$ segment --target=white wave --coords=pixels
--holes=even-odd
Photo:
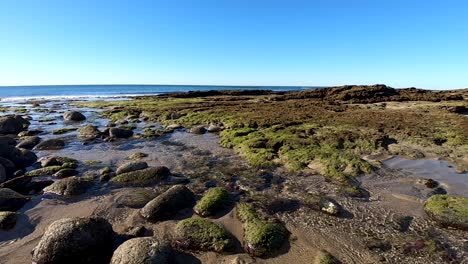
[[[117,99],[121,98],[123,99],[131,97],[140,96],[149,96],[158,95],[161,93],[154,93],[150,94],[125,94],[103,95],[67,95],[39,96],[26,96],[8,97],[0,98],[0,102],[20,102],[36,100],[49,100],[53,101],[62,100],[88,100],[111,99]]]

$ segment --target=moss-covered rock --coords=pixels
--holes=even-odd
[[[121,174],[111,179],[111,182],[122,184],[129,184],[144,185],[149,184],[166,179],[171,174],[168,168],[163,166],[158,167],[152,167],[145,169],[135,171]]]
[[[215,214],[218,210],[223,208],[229,201],[229,195],[226,189],[222,187],[216,187],[208,190],[198,202],[194,208],[196,213],[202,216],[207,216]]]
[[[29,198],[18,193],[10,189],[6,188],[0,188],[0,211],[15,211],[21,208],[28,200],[29,202]]]
[[[146,162],[142,161],[131,161],[129,162],[128,162],[119,166],[116,171],[117,175],[118,175],[144,169],[148,168],[148,164]]]
[[[245,250],[255,256],[263,256],[281,247],[287,238],[287,232],[282,224],[269,219],[265,219],[259,216],[252,204],[241,203],[237,207],[237,216],[243,224],[245,244]]]
[[[52,131],[52,134],[57,135],[65,134],[72,131],[75,131],[79,128],[70,127],[66,127],[62,128],[56,129]]]
[[[72,158],[59,156],[49,156],[47,157],[42,158],[38,161],[40,161],[42,167],[57,166],[61,166],[69,168],[76,168],[71,166],[77,166],[78,162],[78,160]],[[69,163],[69,165],[65,166],[64,165],[65,163]],[[75,165],[70,165],[73,164]]]
[[[101,134],[101,130],[100,132],[96,126],[89,125],[85,125],[87,126],[80,127],[78,130],[78,137],[84,140],[92,140],[100,136]]]
[[[0,211],[0,230],[8,230],[14,227],[16,223],[17,215],[17,213],[9,211]]]
[[[132,160],[136,160],[141,159],[149,156],[148,155],[148,154],[140,152],[136,152],[131,154],[128,156],[128,159]]]
[[[88,188],[92,186],[92,179],[84,178],[73,176],[58,180],[52,184],[43,189],[45,193],[52,193],[57,195],[70,196],[79,195],[85,193]]]
[[[468,230],[468,198],[450,195],[432,195],[427,201],[424,208],[428,216],[442,226],[449,227],[460,228],[458,229]]]
[[[78,171],[74,169],[67,168],[63,168],[53,174],[53,176],[59,178],[59,179],[78,175]]]
[[[195,203],[195,199],[194,195],[188,188],[183,185],[177,185],[172,187],[149,202],[140,210],[140,214],[145,218],[151,221],[159,221],[168,219],[176,214],[181,210],[185,208],[190,207]]]
[[[41,168],[30,171],[25,173],[26,176],[32,177],[36,177],[48,175],[52,175],[57,172],[61,170],[63,168],[60,166],[48,166],[50,167]]]
[[[181,245],[191,249],[209,251],[221,252],[231,250],[233,247],[233,242],[229,233],[225,229],[206,219],[200,218],[189,218],[178,222],[176,229],[178,240]]]

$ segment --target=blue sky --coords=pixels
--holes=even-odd
[[[0,0],[0,85],[80,84],[204,84],[261,85],[327,85],[384,83],[396,87],[418,87],[440,89],[468,87],[468,1],[362,0],[311,0],[307,1],[287,0],[160,1],[86,0],[69,1],[57,0]]]

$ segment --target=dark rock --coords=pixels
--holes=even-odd
[[[6,145],[15,146],[17,143],[15,139],[9,136],[0,136],[0,146],[2,145]]]
[[[6,188],[0,188],[0,211],[15,211],[21,208],[28,200],[29,202],[29,198],[18,193],[10,189]]]
[[[74,111],[66,111],[63,115],[64,120],[67,121],[81,121],[86,120],[86,117],[82,114],[80,112]]]
[[[111,264],[165,264],[172,263],[172,258],[174,254],[171,247],[169,242],[152,237],[146,237],[142,238],[135,238],[128,240],[118,247],[115,251],[112,257]]]
[[[23,131],[18,134],[19,137],[32,136],[38,135],[39,134],[43,132],[44,131],[36,129],[34,130]]]
[[[42,167],[57,166],[63,166],[65,163],[76,164],[79,162],[75,159],[66,157],[56,156],[50,156],[42,158],[38,161],[40,162]]]
[[[146,162],[142,161],[133,161],[124,164],[118,167],[116,171],[117,175],[125,173],[131,172],[148,168],[148,166]]]
[[[3,165],[0,164],[0,183],[2,183],[6,181],[7,179],[6,169],[5,169]]]
[[[2,165],[4,167],[7,179],[8,178],[12,178],[12,177],[14,174],[16,169],[15,168],[15,164],[11,161],[5,158],[1,157],[0,158],[0,165]]]
[[[18,177],[22,176],[27,172],[23,169],[18,169],[20,170],[15,171],[13,177]]]
[[[133,135],[133,131],[127,129],[117,128],[114,127],[109,129],[109,134],[111,137],[118,138],[127,138],[132,136]]]
[[[16,223],[17,215],[15,212],[5,211],[0,211],[0,230],[8,230],[14,227]]]
[[[42,264],[63,264],[61,263],[76,264],[109,263],[112,253],[113,247],[114,233],[110,224],[104,218],[65,218],[53,222],[47,229],[38,244],[34,249],[32,259],[33,263]]]
[[[16,147],[18,148],[31,149],[35,147],[41,140],[38,136],[30,136],[21,141]]]
[[[62,169],[53,174],[52,176],[59,178],[59,179],[78,175],[78,171],[77,171],[74,169],[64,168],[66,169]]]
[[[79,195],[85,193],[88,188],[92,186],[92,181],[85,179],[79,177],[73,176],[71,177],[65,178],[54,182],[53,184],[45,188],[44,191],[46,193],[51,193],[59,195],[68,196],[72,196]]]
[[[5,160],[6,159],[10,161],[14,164],[15,168],[24,168],[30,166],[36,162],[37,161],[37,157],[34,153],[29,150],[18,148],[8,145],[0,145],[0,157],[5,158],[1,160],[2,164]]]
[[[101,134],[101,133],[96,126],[86,125],[88,126],[84,126],[78,129],[78,137],[85,140],[92,140],[100,136]]]
[[[36,150],[56,150],[63,149],[65,145],[65,143],[63,140],[59,139],[50,139],[40,143],[33,148]]]
[[[0,134],[16,134],[22,131],[27,129],[30,123],[22,117],[18,115],[13,115],[15,116],[6,116],[0,117]]]
[[[167,219],[171,217],[183,209],[192,206],[195,202],[195,198],[193,193],[186,187],[182,185],[177,185],[172,187],[168,190],[155,198],[144,206],[140,211],[141,215],[145,218],[151,221],[158,221]]]
[[[197,134],[205,134],[206,132],[206,130],[204,126],[200,125],[201,126],[196,126],[191,128],[189,131],[190,133]]]

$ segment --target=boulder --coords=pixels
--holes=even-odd
[[[15,168],[24,168],[30,166],[36,162],[37,160],[37,156],[31,151],[26,149],[18,148],[8,145],[0,145],[0,157],[4,158],[0,162],[4,163],[5,159],[10,161],[14,164]]]
[[[79,195],[85,193],[88,188],[92,186],[92,181],[85,179],[79,177],[73,176],[67,178],[61,179],[56,181],[52,184],[43,189],[45,193],[52,193],[58,195],[68,196],[72,196]]]
[[[16,140],[13,138],[9,136],[0,136],[0,145],[8,145],[13,146],[17,144]]]
[[[0,117],[0,134],[17,134],[22,131],[27,129],[30,123],[22,117],[18,115],[6,116]]]
[[[178,222],[176,229],[177,243],[189,249],[199,250],[220,252],[232,250],[234,244],[229,233],[225,229],[206,219],[200,218],[189,218]]]
[[[448,195],[442,194],[438,194],[430,197],[427,201],[425,205],[424,209],[427,215],[433,220],[440,225],[444,227],[451,227],[460,229],[464,230],[468,230],[468,198],[459,196]]]
[[[0,183],[2,183],[6,181],[7,180],[7,176],[5,167],[1,164],[0,165]]]
[[[190,133],[197,134],[205,134],[206,132],[206,130],[204,126],[200,125],[198,126],[192,127],[189,131]]]
[[[25,137],[16,147],[18,148],[31,149],[35,147],[41,140],[38,136],[31,136],[29,137]]]
[[[119,128],[114,127],[109,129],[109,133],[110,137],[119,138],[128,138],[132,136],[133,135],[133,131],[131,130],[120,128]]]
[[[65,218],[53,222],[47,229],[38,244],[33,250],[32,262],[38,264],[63,264],[61,263],[76,264],[109,263],[113,249],[114,233],[111,225],[104,218]]]
[[[117,193],[116,196],[115,204],[119,206],[123,206],[131,208],[135,208],[139,209],[145,206],[145,205],[156,197],[156,193],[150,189],[138,188],[125,189]]]
[[[56,156],[49,156],[47,157],[46,157],[39,159],[39,163],[40,162],[42,167],[57,166],[62,166],[66,163],[72,164],[76,164],[79,162],[75,159],[66,157]]]
[[[125,173],[131,172],[148,168],[148,166],[146,162],[142,161],[133,161],[124,164],[118,167],[116,171],[117,175]]]
[[[181,210],[188,207],[192,206],[195,202],[195,198],[193,193],[189,189],[183,185],[177,185],[172,187],[152,200],[148,203],[140,210],[140,214],[145,218],[151,221],[159,221],[168,219],[176,214]]]
[[[67,121],[81,121],[86,120],[86,117],[81,113],[77,111],[66,111],[63,115],[64,120]]]
[[[122,184],[129,184],[144,185],[167,179],[171,174],[170,170],[164,166],[158,167],[152,167],[145,169],[135,171],[121,174],[111,179],[111,182]]]
[[[53,174],[52,176],[59,178],[59,179],[78,175],[78,171],[77,171],[74,169],[67,168],[63,168]]]
[[[56,150],[63,149],[65,145],[65,143],[63,140],[59,139],[50,139],[40,143],[33,148],[36,150]]]
[[[226,189],[222,187],[216,187],[208,190],[198,202],[194,208],[194,211],[198,214],[202,216],[209,216],[214,214],[225,206],[229,201],[229,195]]]
[[[17,215],[15,212],[5,211],[0,211],[0,230],[8,230],[14,227],[16,223]]]
[[[10,189],[6,188],[0,188],[0,211],[16,211],[22,207],[25,203],[29,201],[29,198],[18,193]]]
[[[135,238],[128,240],[118,247],[115,251],[113,255],[111,260],[111,264],[161,264],[172,263],[173,252],[169,242],[152,237],[143,237],[141,238]]]
[[[15,170],[15,166],[13,162],[5,158],[1,157],[0,158],[0,165],[2,165],[5,171],[6,177],[7,178],[12,178],[13,174],[14,175],[16,168]]]
[[[78,129],[78,137],[85,140],[92,140],[100,136],[101,134],[101,130],[100,132],[96,126],[88,125],[87,125]]]
[[[14,178],[7,181],[1,184],[0,183],[0,188],[8,188],[22,194],[28,195],[37,193],[41,191],[46,187],[55,182],[51,180],[43,180],[33,181],[33,178],[28,176],[20,176],[15,178]]]

